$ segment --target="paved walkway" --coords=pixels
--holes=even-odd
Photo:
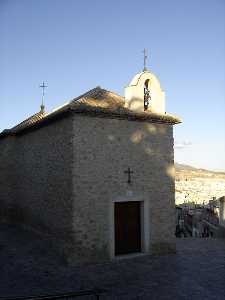
[[[14,296],[22,296],[51,294],[99,288],[107,290],[99,299],[111,300],[116,299],[127,300],[141,299],[145,300],[154,299],[185,299],[190,300],[225,299],[225,240],[201,239],[177,239],[177,254],[158,257],[143,256],[117,262],[79,267],[65,267],[57,256],[49,253],[47,241],[41,239],[33,233],[11,225],[0,224],[0,297]],[[91,299],[83,297],[82,299]]]

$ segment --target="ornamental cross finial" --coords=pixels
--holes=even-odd
[[[47,84],[46,86],[44,80],[43,83],[38,87],[42,88],[42,99],[41,108],[41,112],[44,112],[44,107],[45,109],[44,102],[45,88],[47,88]]]
[[[144,66],[143,71],[147,71],[147,66],[146,68],[147,60],[147,51],[144,47],[143,54],[144,52]]]

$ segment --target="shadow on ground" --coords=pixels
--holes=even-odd
[[[145,256],[105,264],[91,265],[80,267],[69,267],[64,265],[59,257],[51,251],[47,240],[41,238],[33,232],[8,224],[0,224],[0,257],[1,269],[0,298],[8,297],[25,296],[63,293],[94,289],[102,289],[106,291],[100,299],[178,299],[224,299],[225,291],[225,240],[207,239],[177,239],[177,254],[157,257]]]

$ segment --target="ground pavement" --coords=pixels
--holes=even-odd
[[[60,258],[51,252],[47,241],[32,232],[13,225],[0,224],[0,300],[7,297],[28,296],[72,292],[81,290],[104,289],[100,299],[109,300],[118,299],[125,300],[144,299],[171,299],[204,300],[225,299],[225,240],[207,239],[177,239],[177,254],[160,256],[160,257],[143,256],[105,264],[89,265],[82,267],[69,267],[63,264]],[[91,299],[87,297],[79,297],[80,300]]]

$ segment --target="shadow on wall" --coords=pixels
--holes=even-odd
[[[87,235],[93,236],[96,241],[103,239],[107,230],[97,222],[99,215],[104,215],[108,200],[115,195],[125,195],[126,191],[131,189],[151,198],[150,200],[151,236],[156,242],[161,240],[168,241],[174,236],[175,224],[174,170],[173,163],[173,145],[172,126],[168,125],[152,123],[84,116],[76,114],[72,117],[67,117],[22,135],[13,137],[13,163],[10,170],[11,176],[7,185],[11,185],[11,195],[13,200],[8,208],[12,211],[11,220],[26,224],[39,231],[52,236],[62,243],[69,244],[65,247],[73,249],[72,243],[82,245],[80,252],[85,248],[84,242]],[[130,184],[128,184],[127,176],[125,172],[129,167],[133,171]],[[79,222],[75,224],[75,218],[79,218]],[[11,161],[11,157],[7,157],[8,161]],[[3,139],[0,143],[4,143]]]
[[[96,225],[96,219],[102,215],[106,215],[107,207],[109,202],[118,198],[125,199],[127,194],[133,191],[133,194],[141,195],[141,199],[150,200],[150,218],[151,220],[150,233],[155,242],[172,241],[174,237],[175,229],[175,201],[173,147],[173,141],[172,126],[163,124],[113,119],[82,117],[74,115],[74,120],[74,143],[76,151],[79,154],[75,163],[75,186],[77,177],[79,179],[78,190],[79,198],[82,192],[80,204],[74,203],[74,212],[79,205],[78,211],[90,221],[90,225],[85,225],[88,232],[98,232],[99,241],[104,235],[104,229],[99,228],[98,223]],[[131,177],[131,182],[129,185],[127,171],[129,167],[132,172]],[[91,214],[87,213],[86,207],[92,207]],[[79,224],[75,224],[77,229],[83,221],[79,219]],[[85,203],[84,208],[81,206]],[[86,125],[88,121],[89,126]]]
[[[130,165],[131,165],[139,171],[141,171],[140,167],[144,166],[155,178],[157,174],[167,177],[170,180],[174,181],[175,172],[174,171],[174,157],[172,125],[157,124],[151,123],[133,122],[137,124],[137,123],[141,124],[140,128],[135,128],[135,125],[131,128],[127,127],[128,128],[124,129],[130,132],[126,135],[121,134],[121,130],[117,133],[107,134],[106,137],[110,142],[113,150],[113,143],[118,144],[122,147],[122,139],[124,138],[127,145],[127,149],[125,149],[129,151],[124,151],[123,156],[127,158],[123,161],[129,161]],[[144,181],[149,180],[149,185],[151,185],[152,177],[148,178],[144,178]],[[152,189],[157,189],[161,190],[160,183]],[[110,157],[110,151],[112,154],[116,153],[112,150],[107,152]],[[142,179],[142,171],[140,174],[133,177],[140,176]]]

